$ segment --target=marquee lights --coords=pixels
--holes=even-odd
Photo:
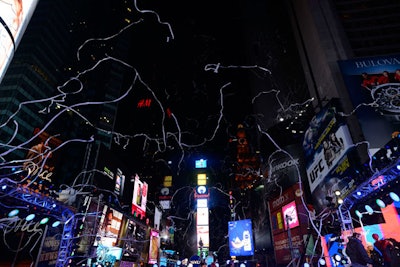
[[[49,220],[49,219],[50,218],[46,217],[40,220],[40,224],[42,224],[42,225],[47,223]]]
[[[60,225],[62,223],[59,221],[55,221],[54,223],[53,221],[52,227],[54,228]]]
[[[15,209],[13,210],[8,213],[8,217],[13,217],[17,215],[18,215],[19,211],[18,209]]]
[[[385,202],[380,199],[376,199],[376,204],[381,208],[385,208],[386,206],[386,204],[384,203]]]
[[[35,214],[31,214],[27,216],[25,220],[28,221],[30,221],[34,219],[35,218]]]
[[[390,192],[389,194],[393,201],[398,202],[400,201],[400,200],[399,196],[395,193],[394,192]]]

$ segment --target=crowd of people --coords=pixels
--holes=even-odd
[[[366,248],[362,242],[362,234],[355,232],[348,239],[345,251],[351,262],[351,267],[396,267],[400,266],[400,243],[392,238],[382,238],[376,233],[372,234],[372,237],[375,243],[369,243]]]

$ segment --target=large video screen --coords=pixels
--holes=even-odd
[[[252,223],[250,219],[244,219],[246,220],[233,221],[229,221],[228,224],[229,246],[230,252],[230,256],[250,256],[254,255],[253,233],[252,230]]]
[[[103,246],[110,247],[116,246],[118,237],[121,229],[121,223],[123,218],[123,214],[105,205],[101,217],[100,222],[100,226],[98,230],[98,234],[97,234],[99,241]],[[95,241],[95,246],[98,245]]]
[[[36,7],[38,0],[22,0],[18,1],[0,1],[0,17],[2,21],[0,25],[0,83],[18,45],[33,13]]]
[[[138,175],[135,176],[134,185],[134,189],[132,201],[132,214],[137,214],[135,215],[142,217],[140,218],[144,218],[146,214],[147,195],[148,189],[148,184],[145,182],[140,181],[140,179]]]
[[[361,218],[356,215],[352,218],[357,218],[354,223],[355,227],[355,231],[361,233],[365,236],[366,242],[374,243],[372,236],[372,234],[376,233],[382,238],[393,238],[396,240],[400,240],[400,232],[398,228],[400,224],[400,202],[393,202],[393,203],[385,207],[378,210],[375,207],[373,213],[369,215],[365,212],[361,212],[362,214]],[[376,219],[372,220],[373,217],[377,217]]]
[[[295,227],[299,226],[299,220],[297,212],[296,205],[295,201],[293,201],[288,204],[282,207],[282,211],[284,220],[285,231],[286,230],[288,225],[290,229]]]

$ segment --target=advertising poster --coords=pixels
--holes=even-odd
[[[202,208],[198,207],[197,210],[197,217],[196,215],[197,221],[197,225],[208,225],[209,223],[209,212],[208,208]]]
[[[123,173],[121,169],[117,168],[116,174],[115,177],[115,183],[114,194],[115,192],[118,196],[122,196],[123,195],[125,179],[125,175]]]
[[[353,188],[354,181],[349,172],[350,163],[348,155],[354,148],[351,136],[348,127],[337,117],[336,108],[329,104],[313,117],[307,130],[303,142],[303,147],[306,157],[306,168],[308,183],[314,202],[314,207],[317,213],[324,209],[329,204],[326,199],[327,196],[331,197],[335,197],[334,192],[338,190],[342,193],[342,197]]]
[[[203,248],[209,248],[209,226],[207,225],[198,225],[197,228],[197,243],[199,246],[201,240],[203,244]]]
[[[295,201],[293,201],[288,204],[284,205],[282,208],[282,212],[284,220],[285,230],[287,230],[289,226],[290,230],[291,229],[295,227],[299,226],[299,220]]]
[[[232,221],[228,222],[229,247],[230,251],[230,256],[250,256],[254,255],[254,247],[253,236],[252,223],[250,219],[244,219],[246,220]]]
[[[158,253],[160,245],[159,231],[151,230],[150,237],[149,254],[149,258],[148,263],[150,264],[154,264],[158,262]]]
[[[54,227],[48,226],[46,236],[44,241],[43,244],[40,256],[38,260],[38,265],[36,266],[40,267],[44,266],[49,267],[56,266],[61,238],[63,229],[61,228],[64,227],[60,224],[58,227]]]
[[[0,16],[2,20],[0,27],[0,83],[10,62],[19,43],[25,30],[36,7],[38,0],[21,0],[19,1],[0,1]]]
[[[383,147],[391,137],[392,132],[399,130],[400,114],[400,55],[390,55],[386,56],[361,58],[343,61],[338,61],[345,84],[347,88],[354,107],[358,107],[355,111],[363,132],[365,138],[370,144],[371,149]]]
[[[134,189],[132,201],[132,214],[136,214],[136,215],[141,217],[144,218],[146,214],[147,194],[148,188],[148,184],[144,182],[140,181],[139,176],[137,175],[135,176],[134,185]]]
[[[100,221],[100,225],[97,236],[96,240],[101,239],[97,242],[106,247],[112,247],[116,245],[119,234],[121,227],[121,225],[123,214],[105,205],[103,211]],[[99,245],[95,243],[94,246]]]
[[[304,235],[308,235],[308,223],[309,217],[301,199],[302,193],[297,183],[272,200],[268,201],[268,205],[270,212],[271,227],[276,263],[279,264],[288,264],[291,260],[291,251],[295,255],[302,255],[305,251]],[[290,233],[293,252],[291,249],[289,239],[289,230],[290,228]],[[288,229],[286,220],[284,219],[290,217],[289,224],[289,228]]]

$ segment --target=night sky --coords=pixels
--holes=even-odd
[[[136,171],[144,176],[155,175],[158,170],[160,175],[170,172],[176,175],[183,169],[191,170],[193,158],[204,156],[212,158],[215,168],[221,169],[227,156],[233,152],[228,140],[235,136],[238,123],[247,125],[254,133],[255,123],[252,101],[251,97],[258,91],[277,89],[284,91],[281,95],[285,104],[305,96],[298,90],[302,88],[301,71],[296,63],[297,57],[283,6],[261,1],[250,1],[244,2],[223,0],[219,1],[195,1],[179,3],[183,1],[133,1],[128,3],[129,12],[122,2],[88,1],[79,4],[75,16],[84,20],[87,28],[77,39],[82,42],[90,38],[104,38],[117,35],[101,42],[103,46],[99,48],[92,42],[81,49],[83,59],[79,63],[84,66],[85,59],[100,59],[106,55],[114,57],[133,67],[145,85],[135,85],[131,93],[119,103],[118,112],[115,128],[117,132],[133,136],[143,134],[156,138],[162,137],[164,132],[168,138],[167,149],[160,151],[158,140],[144,144],[145,138],[141,137],[132,138],[128,147],[124,148],[113,146],[124,158],[135,159],[134,165],[141,169]],[[263,112],[262,123],[269,125],[274,121],[279,107],[271,94],[269,99],[275,103],[266,102]],[[136,76],[131,71],[124,74],[125,83],[121,89],[128,88]],[[151,106],[138,108],[138,102],[151,98]],[[255,65],[272,71],[272,76],[260,69]],[[170,160],[174,162],[166,170],[163,166]],[[102,75],[96,75],[95,78],[98,82]],[[162,115],[168,115],[162,124]],[[121,43],[127,44],[122,49]]]

